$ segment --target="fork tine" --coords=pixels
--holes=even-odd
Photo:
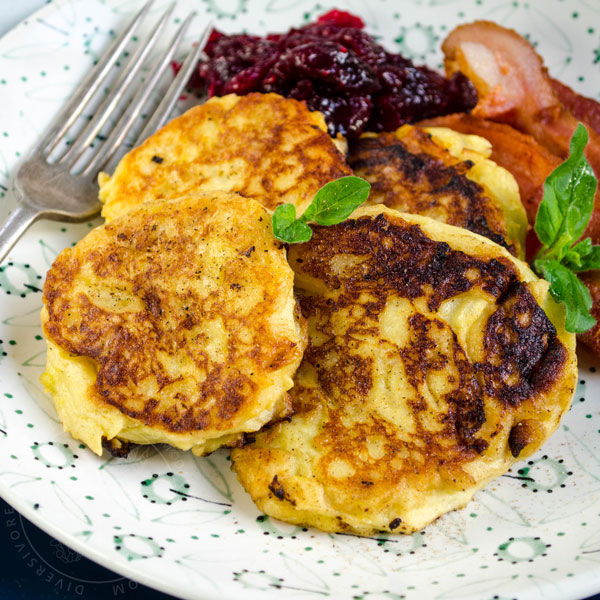
[[[91,98],[104,82],[117,57],[121,54],[130,37],[144,17],[152,4],[154,0],[148,0],[123,32],[112,44],[106,52],[78,87],[71,99],[64,108],[54,119],[46,131],[39,146],[43,154],[45,149],[49,154],[79,116]]]
[[[169,48],[161,60],[154,68],[150,76],[140,88],[107,139],[89,164],[82,170],[81,175],[87,175],[96,172],[108,162],[121,145],[142,111],[147,100],[165,71],[170,65],[172,57],[179,46],[196,13],[191,13],[185,20],[169,44]]]
[[[112,88],[115,92],[108,95],[98,108],[93,118],[89,121],[71,146],[57,162],[67,168],[72,168],[79,159],[82,154],[89,146],[108,119],[116,110],[120,101],[128,95],[128,91],[137,74],[143,65],[147,57],[162,34],[175,7],[174,1],[165,12],[155,27],[147,43],[139,45],[131,59],[123,70]]]
[[[201,36],[195,49],[187,56],[178,73],[166,92],[163,98],[135,142],[134,146],[141,144],[144,140],[164,125],[178,100],[193,71],[197,64],[201,53],[205,47],[213,27],[212,19],[207,25]]]

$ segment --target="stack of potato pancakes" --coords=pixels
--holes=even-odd
[[[542,446],[570,405],[576,381],[575,337],[565,331],[563,309],[548,295],[548,286],[522,262],[527,221],[514,177],[488,159],[492,148],[486,140],[446,129],[405,126],[393,133],[363,135],[346,156],[344,140],[331,140],[321,113],[310,112],[302,103],[272,94],[216,97],[178,117],[123,158],[112,176],[99,176],[105,223],[59,255],[46,278],[42,319],[48,344],[47,368],[41,379],[53,397],[64,428],[96,452],[126,453],[130,445],[164,443],[202,455],[229,445],[234,472],[262,511],[288,522],[365,535],[378,531],[413,533],[447,511],[464,506],[476,491]],[[371,197],[348,220],[332,227],[314,226],[311,241],[287,247],[272,236],[271,213],[280,203],[292,203],[300,215],[324,183],[354,173],[372,182]]]

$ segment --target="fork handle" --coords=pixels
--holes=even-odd
[[[28,228],[32,224],[42,215],[39,211],[25,204],[18,203],[16,207],[10,214],[7,219],[0,227],[0,264],[18,240]]]

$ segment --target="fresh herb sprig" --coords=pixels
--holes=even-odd
[[[566,329],[571,332],[580,333],[593,327],[596,322],[589,312],[592,304],[589,291],[575,273],[600,268],[600,246],[593,246],[590,238],[577,242],[583,233],[592,214],[597,183],[593,170],[584,155],[584,150],[588,140],[588,132],[580,122],[571,140],[569,157],[550,174],[545,181],[543,199],[539,207],[534,228],[539,239],[543,244],[532,263],[533,269],[550,283],[550,293],[556,301],[564,303],[566,308]]]
[[[346,219],[359,206],[367,199],[370,189],[370,184],[363,179],[355,176],[346,176],[328,183],[321,187],[314,197],[311,203],[300,217],[296,218],[295,206],[288,203],[277,207],[274,212],[272,218],[273,231],[276,238],[286,243],[301,243],[309,241],[312,236],[312,231],[307,222],[311,221],[326,226],[338,224]]]

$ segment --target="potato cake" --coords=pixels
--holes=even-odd
[[[328,134],[322,113],[309,111],[303,103],[274,94],[253,93],[242,97],[234,95],[213,98],[173,120],[123,157],[112,176],[100,173],[100,200],[104,203],[102,215],[109,221],[148,200],[171,198],[199,191],[218,190],[237,192],[257,199],[270,209],[287,202],[294,204],[301,214],[320,187],[332,180],[352,173],[344,157]]]
[[[295,524],[312,525],[326,531],[350,532],[365,535],[378,531],[409,533],[420,529],[445,512],[464,506],[478,489],[539,448],[556,427],[570,404],[577,380],[575,337],[564,330],[564,310],[549,295],[547,282],[537,278],[527,265],[484,237],[425,217],[397,212],[382,206],[360,207],[349,220],[333,227],[315,227],[311,242],[291,247],[288,258],[295,272],[300,304],[309,328],[309,343],[291,391],[295,413],[289,422],[277,423],[256,435],[253,444],[232,450],[233,469],[262,512]]]
[[[64,428],[100,455],[104,439],[141,444],[164,443],[202,455],[224,445],[238,444],[244,433],[256,431],[267,422],[290,413],[289,389],[306,344],[306,328],[293,294],[293,272],[286,260],[285,247],[273,237],[270,214],[259,202],[230,193],[214,192],[144,204],[121,218],[93,230],[74,247],[62,251],[48,273],[44,289],[43,329],[48,341],[47,366],[41,380],[53,397]]]
[[[490,160],[491,144],[480,136],[462,134],[443,127],[422,128],[406,125],[391,133],[367,134],[351,145],[348,161],[356,174],[371,182],[370,204],[382,203],[390,208],[431,217],[445,223],[462,227],[486,237],[508,249],[514,256],[525,259],[525,238],[528,228],[526,212],[521,202],[517,182],[510,173]]]

